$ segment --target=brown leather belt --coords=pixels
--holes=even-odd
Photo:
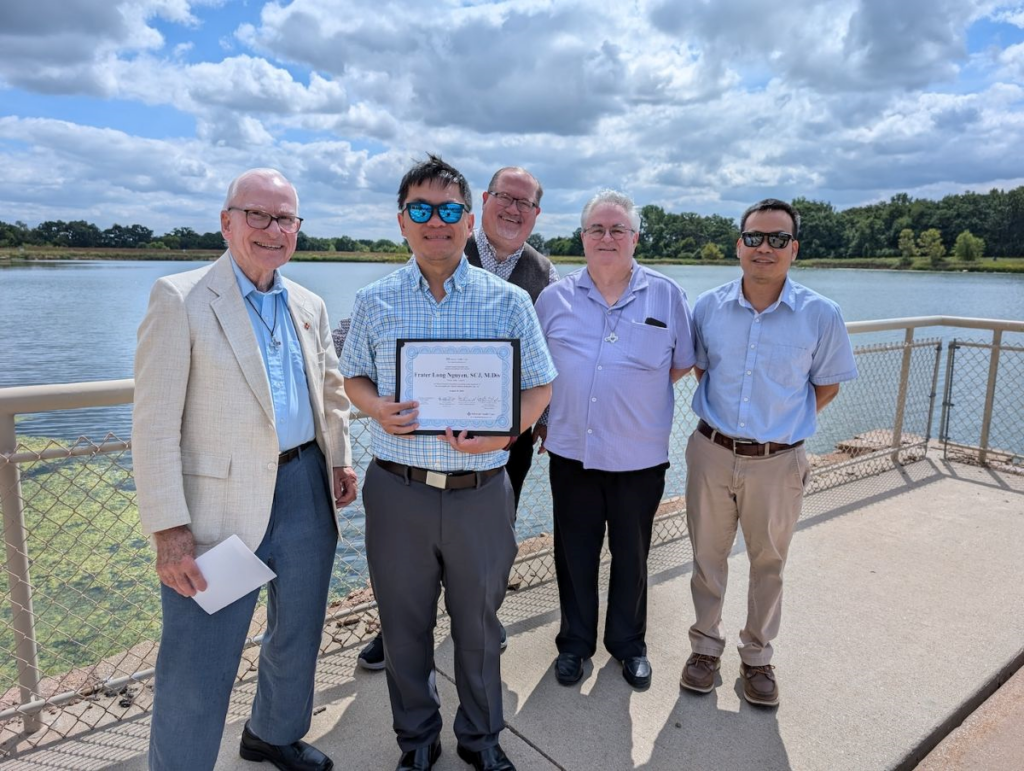
[[[386,460],[375,458],[375,463],[384,470],[409,480],[417,481],[442,490],[454,490],[474,488],[481,486],[488,480],[505,470],[501,467],[482,471],[448,472],[439,472],[406,465]]]
[[[728,449],[737,455],[754,457],[770,455],[801,446],[805,442],[801,441],[793,444],[785,444],[772,442],[766,443],[758,443],[751,440],[734,439],[721,433],[714,429],[703,420],[700,420],[697,427],[698,432],[712,440],[716,444]]]
[[[299,457],[303,451],[308,449],[315,444],[315,440],[310,440],[310,441],[281,453],[279,455],[278,465],[282,466]]]

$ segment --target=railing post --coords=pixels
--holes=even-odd
[[[979,463],[985,464],[987,460],[991,423],[1001,346],[1002,330],[996,329],[993,333],[988,379],[979,446]]]
[[[912,346],[914,335],[914,327],[907,327],[905,334],[904,346],[897,403],[892,436],[892,449],[891,460],[895,463],[899,463],[899,452],[901,445],[903,427],[911,366]]]
[[[6,551],[6,569],[10,590],[12,618],[21,702],[26,703],[39,697],[40,675],[35,630],[35,619],[32,604],[32,590],[30,581],[26,531],[24,521],[19,468],[14,462],[0,461],[0,501],[2,505]],[[14,415],[10,413],[0,413],[0,454],[11,454],[15,453],[17,442]],[[24,715],[23,722],[25,733],[32,733],[43,727],[38,715]]]

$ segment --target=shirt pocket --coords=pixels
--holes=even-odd
[[[621,341],[617,345],[624,345],[624,356],[633,364],[644,370],[658,370],[667,368],[671,353],[671,336],[668,329],[631,321]]]
[[[772,346],[767,372],[769,379],[783,387],[790,388],[799,388],[807,383],[811,364],[811,350],[797,346],[776,344]]]

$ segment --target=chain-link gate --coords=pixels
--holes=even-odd
[[[1024,379],[1024,347],[1002,344],[1001,335],[997,331],[990,343],[953,338],[948,344],[946,372],[939,439],[943,445],[944,457],[958,461],[1014,467],[1024,466],[1024,396],[1022,390]]]

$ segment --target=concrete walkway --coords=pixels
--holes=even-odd
[[[752,708],[742,698],[735,638],[745,616],[746,558],[741,547],[734,556],[724,622],[730,638],[717,689],[706,697],[679,690],[678,677],[688,652],[686,631],[693,618],[689,595],[690,552],[685,538],[653,550],[648,642],[655,680],[647,692],[635,692],[622,680],[618,664],[602,651],[588,664],[581,684],[566,689],[550,673],[559,613],[554,583],[509,595],[502,612],[511,640],[502,660],[507,729],[501,743],[520,771],[660,769],[911,769],[965,718],[970,718],[920,766],[926,769],[1024,769],[1024,673],[996,691],[1024,660],[1024,477],[945,463],[934,456],[911,466],[810,496],[790,553],[783,625],[774,656],[783,700],[779,709]],[[318,671],[317,709],[309,739],[333,757],[338,770],[393,769],[399,755],[393,736],[384,675],[357,669],[354,648],[323,658]],[[139,718],[9,760],[3,769],[144,769],[148,719]],[[457,699],[452,674],[452,643],[442,624],[436,658],[445,720],[438,771],[469,769],[457,757],[451,727]],[[231,771],[261,768],[238,759],[237,746],[254,682],[237,690],[217,768]]]

